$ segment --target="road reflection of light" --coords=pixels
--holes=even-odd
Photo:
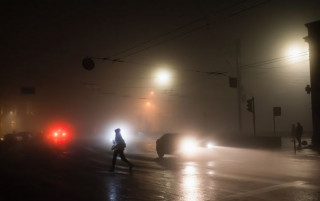
[[[197,186],[197,182],[198,182],[196,177],[192,176],[186,176],[188,177],[184,177],[183,181],[183,185],[185,189],[185,190],[190,191],[190,190],[193,191],[195,190]],[[190,192],[193,194],[196,192]]]
[[[187,200],[192,200],[194,201],[201,200],[202,193],[199,189],[199,175],[195,174],[197,173],[197,168],[192,165],[187,165],[183,172],[184,172],[182,180],[182,190],[186,201]]]
[[[183,178],[183,190],[186,200],[191,200],[195,201],[200,200],[201,193],[198,188],[198,178],[196,176],[192,175],[193,176],[188,175]]]
[[[214,175],[215,174],[214,171],[208,171],[207,174],[210,175]]]
[[[196,168],[193,166],[186,166],[185,170],[184,168],[184,173],[188,175],[192,175],[196,173]]]
[[[207,175],[210,175],[211,176],[215,174],[213,170],[211,170],[211,168],[215,166],[215,162],[213,161],[209,161],[208,163],[207,161],[207,165],[210,169],[210,170],[207,171]]]
[[[117,200],[117,190],[116,186],[111,183],[110,185],[109,183],[108,187],[111,188],[109,190],[109,194],[108,192],[109,196],[109,199],[112,200]]]
[[[215,162],[213,161],[209,161],[207,164],[208,167],[214,167],[215,166]]]
[[[115,175],[110,175],[110,177],[107,177],[105,181],[106,181],[105,185],[106,187],[106,191],[107,199],[106,200],[114,201],[115,200],[121,200],[122,196],[121,188],[125,188],[122,183],[122,186],[120,180],[119,182],[119,177],[118,177]]]

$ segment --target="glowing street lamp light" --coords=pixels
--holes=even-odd
[[[145,105],[148,107],[152,106],[151,105],[151,104],[148,100],[148,103],[147,101]]]
[[[168,70],[162,69],[158,71],[157,72],[155,78],[156,83],[162,86],[167,85],[171,82],[171,74]]]
[[[290,47],[287,51],[287,56],[290,57],[295,57],[299,55],[301,50],[297,47],[295,46]]]
[[[308,51],[303,46],[299,45],[292,45],[287,48],[285,53],[288,58],[288,60],[293,61],[291,62],[296,62],[302,60],[302,58],[303,58],[308,55]]]

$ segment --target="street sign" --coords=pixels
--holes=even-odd
[[[237,82],[238,82],[236,77],[229,77],[229,87],[233,88],[237,88],[237,84],[238,86]]]
[[[247,102],[247,109],[249,112],[253,112],[254,110],[254,98],[250,98],[252,99],[248,99]]]

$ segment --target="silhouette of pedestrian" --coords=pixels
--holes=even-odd
[[[298,147],[301,147],[301,139],[303,131],[303,128],[301,124],[299,123],[301,122],[297,122],[296,131],[296,138],[298,142]]]
[[[123,138],[122,137],[120,128],[117,128],[115,131],[115,141],[114,139],[112,148],[113,152],[112,167],[111,166],[110,171],[114,171],[117,158],[118,154],[119,155],[122,161],[126,162],[129,166],[129,170],[131,171],[133,167],[133,164],[127,160],[124,154],[124,149],[126,148],[126,144]]]
[[[296,152],[296,125],[294,124],[292,124],[291,129],[291,134],[293,142],[294,150],[295,154]]]

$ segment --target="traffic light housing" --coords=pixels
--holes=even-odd
[[[253,112],[253,98],[252,98],[248,100],[247,101],[247,109],[249,112]]]

